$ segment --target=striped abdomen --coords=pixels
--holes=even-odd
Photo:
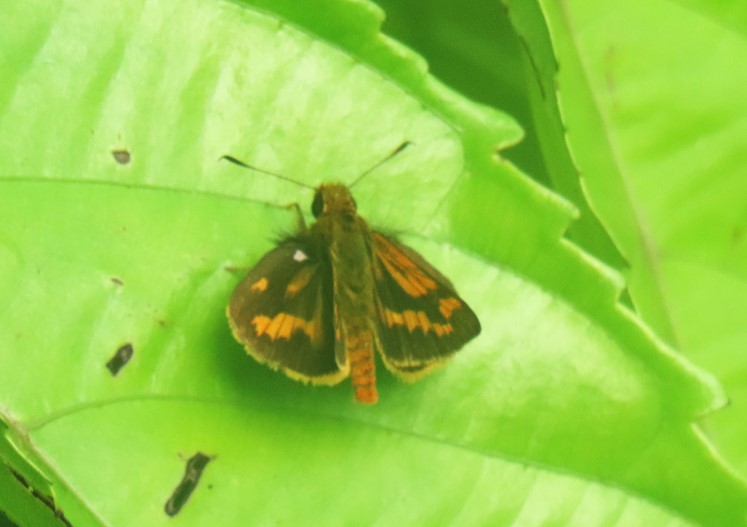
[[[350,374],[355,393],[355,398],[358,402],[366,404],[375,404],[378,399],[376,384],[374,349],[372,330],[365,324],[353,324],[353,326],[364,326],[347,328],[345,332],[345,346],[350,368]]]

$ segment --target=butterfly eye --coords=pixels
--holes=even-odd
[[[312,213],[315,218],[319,217],[322,213],[324,209],[324,201],[321,192],[317,191],[315,194],[312,204]]]

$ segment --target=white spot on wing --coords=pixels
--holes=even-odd
[[[293,255],[293,259],[298,262],[302,262],[308,260],[308,255],[298,248]]]

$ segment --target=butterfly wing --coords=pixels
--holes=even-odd
[[[397,375],[407,380],[413,380],[427,373],[434,367],[447,359],[468,341],[480,333],[480,323],[475,314],[458,295],[449,280],[423,259],[417,252],[378,232],[374,232],[372,248],[373,263],[376,288],[378,320],[377,345],[386,366]]]
[[[348,364],[335,356],[344,357],[344,353],[335,353],[342,345],[335,340],[335,329],[331,267],[327,258],[312,236],[303,235],[283,242],[266,254],[234,291],[227,310],[230,325],[235,338],[244,345],[247,352],[257,360],[283,372],[293,379],[319,384],[336,384],[348,375]]]

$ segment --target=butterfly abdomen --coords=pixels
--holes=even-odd
[[[355,393],[355,399],[359,402],[366,404],[375,404],[379,398],[376,386],[376,380],[373,335],[371,329],[365,326],[365,321],[359,327],[350,327],[346,328],[345,346],[347,351],[350,369],[350,374]],[[351,326],[359,326],[355,323]]]

